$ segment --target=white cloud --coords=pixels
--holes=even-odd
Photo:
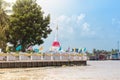
[[[57,22],[62,23],[64,22],[65,24],[70,22],[71,21],[70,17],[63,15],[59,16],[57,19],[56,17],[56,21],[54,22],[59,23]]]
[[[83,22],[83,25],[82,30],[86,32],[90,31],[89,27],[90,25],[89,24],[85,22],[84,24]]]
[[[59,29],[60,36],[63,38],[66,38],[64,37],[68,38],[69,36],[67,35],[73,35],[74,33],[74,28],[73,24],[77,24],[74,22],[76,22],[75,18],[76,19],[75,17],[77,16],[72,17],[74,16],[70,16],[62,15],[52,20],[52,25],[50,25],[55,27],[52,27],[53,31],[54,31],[56,26],[58,25]],[[61,34],[61,32],[62,32],[62,33]]]
[[[95,35],[95,31],[93,31],[91,25],[87,22],[85,20],[85,13],[84,15],[82,14],[78,15],[73,15],[69,16],[63,15],[57,17],[53,17],[51,16],[52,18],[50,27],[51,26],[53,27],[51,27],[53,30],[51,34],[48,38],[47,41],[49,41],[50,44],[54,39],[55,35],[55,29],[58,24],[59,29],[58,32],[58,42],[59,40],[62,45],[63,48],[64,46],[65,48],[66,44],[70,46],[73,46],[73,44],[70,44],[74,42],[72,41],[78,41],[83,37],[93,37]]]
[[[84,19],[86,15],[82,13],[82,15],[81,13],[78,17],[77,15],[77,23],[78,23]]]
[[[82,36],[86,36],[95,35],[95,32],[94,31],[90,29],[90,25],[86,22],[84,24],[83,22],[81,34]]]
[[[75,36],[79,34],[81,36],[90,36],[95,34],[95,33],[91,28],[90,23],[89,25],[86,21],[85,23],[85,17],[86,15],[82,13],[79,15],[74,15],[70,16],[62,15],[54,19],[52,19],[51,24],[52,27],[53,25],[52,30],[53,28],[53,33],[55,33],[54,30],[55,32],[55,28],[58,24],[60,36],[58,37],[65,38],[71,38],[71,35],[73,37],[77,37]]]

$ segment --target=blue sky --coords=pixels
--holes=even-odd
[[[53,30],[53,31],[48,37],[45,41],[43,45],[44,46],[44,50],[48,50],[51,46],[52,42],[54,41],[55,29],[58,24],[59,29],[58,33],[59,33],[58,39],[61,44],[61,47],[62,45],[63,49],[67,49],[68,47],[75,48],[87,48],[88,51],[92,51],[93,48],[100,49],[109,50],[118,48],[117,47],[117,41],[120,41],[120,35],[119,37],[120,31],[120,0],[37,0],[37,3],[41,5],[42,8],[45,13],[45,15],[48,14],[52,15],[51,16],[51,23],[50,25]]]

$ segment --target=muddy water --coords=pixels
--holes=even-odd
[[[26,68],[18,69],[20,68],[12,69],[0,69],[0,80],[120,80],[120,61],[88,61],[87,64],[89,65],[85,66],[74,66],[70,67],[66,66],[58,67],[49,67],[33,68]]]

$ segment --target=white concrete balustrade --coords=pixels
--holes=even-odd
[[[84,54],[72,53],[71,54],[67,53],[40,53],[42,54],[34,53],[30,54],[26,53],[18,53],[20,54],[14,53],[6,53],[8,54],[4,53],[0,53],[0,61],[19,61],[34,60],[54,60],[52,61],[57,60],[87,60],[87,57],[85,53]]]

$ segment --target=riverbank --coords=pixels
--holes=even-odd
[[[43,67],[41,68],[42,67],[36,68],[23,68],[7,69],[0,69],[0,76],[1,80],[119,80],[120,78],[120,63],[119,59],[118,61],[113,61],[109,60],[111,61],[88,61],[87,64],[89,65],[85,66],[72,66],[68,67],[70,66],[54,67]]]

